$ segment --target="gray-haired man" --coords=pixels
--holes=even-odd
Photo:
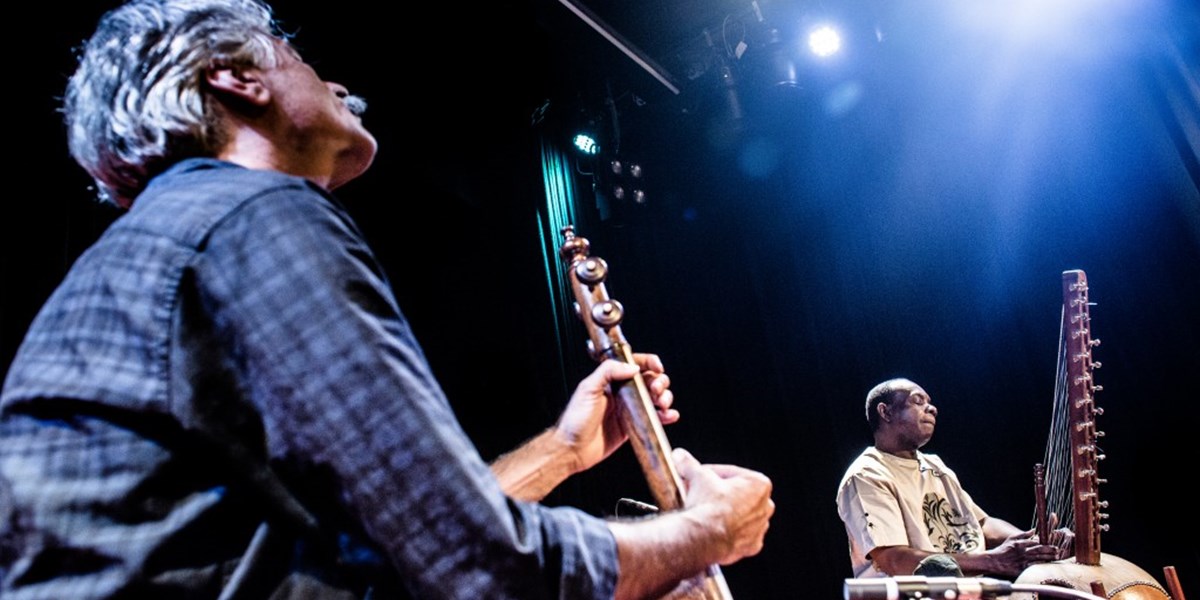
[[[711,563],[727,564],[759,552],[774,507],[767,477],[735,466],[703,466],[682,450],[675,457],[687,487],[686,509],[642,522],[605,521],[567,507],[551,508],[535,503],[566,477],[599,463],[622,443],[607,385],[645,371],[664,422],[678,419],[660,360],[640,354],[638,366],[606,361],[579,384],[558,424],[488,467],[461,430],[397,304],[382,270],[351,219],[330,191],[362,174],[373,162],[377,143],[360,121],[365,104],[338,84],[322,81],[276,30],[268,7],[250,0],[138,0],[104,16],[67,88],[65,111],[72,154],[97,182],[103,197],[129,210],[82,256],[36,318],[9,371],[0,402],[0,498],[12,499],[0,531],[0,590],[5,598],[333,598],[415,596],[423,598],[638,597],[660,593]]]

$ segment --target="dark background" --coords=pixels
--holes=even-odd
[[[1099,384],[1110,522],[1102,547],[1161,578],[1163,565],[1174,565],[1192,594],[1200,577],[1191,489],[1198,455],[1190,440],[1200,360],[1200,177],[1199,22],[1194,5],[1158,2],[954,3],[941,0],[837,3],[689,1],[591,2],[590,10],[677,89],[670,90],[559,2],[538,0],[470,5],[385,5],[350,0],[337,3],[278,2],[277,14],[318,71],[371,101],[365,121],[381,141],[373,171],[339,191],[387,268],[397,295],[465,427],[488,460],[552,423],[574,384],[591,367],[573,322],[556,313],[542,250],[558,236],[538,228],[545,201],[538,155],[542,144],[563,148],[572,127],[590,122],[601,127],[602,156],[643,163],[648,201],[602,217],[592,193],[592,163],[577,163],[579,228],[613,269],[607,288],[629,310],[623,329],[636,350],[657,352],[667,364],[683,420],[667,429],[670,440],[708,462],[730,462],[760,470],[774,479],[777,511],[762,554],[724,569],[736,598],[839,598],[850,561],[833,499],[842,471],[870,440],[861,413],[866,390],[885,377],[908,376],[927,388],[940,410],[939,431],[927,449],[943,456],[984,509],[1025,527],[1032,516],[1032,465],[1042,459],[1048,433],[1057,352],[1062,270],[1083,269],[1090,279]],[[34,313],[75,258],[116,215],[93,201],[88,179],[66,153],[57,99],[73,66],[72,52],[110,2],[68,10],[45,3],[26,24],[33,40],[16,56],[10,132],[11,203],[3,222],[3,274],[0,280],[0,364],[7,365]],[[619,497],[649,498],[627,448],[596,469],[570,480],[547,500],[610,516]],[[828,62],[795,58],[795,79],[780,78],[769,29],[786,39],[824,17],[844,26],[845,50]],[[725,52],[739,41],[748,47],[739,59]]]

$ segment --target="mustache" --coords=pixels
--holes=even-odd
[[[364,114],[368,106],[366,100],[360,96],[350,94],[343,97],[341,99],[344,104],[351,113],[357,116]]]

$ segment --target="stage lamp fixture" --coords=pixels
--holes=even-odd
[[[599,151],[599,144],[593,136],[587,133],[577,133],[573,139],[573,144],[581,153],[588,155],[596,155]]]
[[[636,204],[645,204],[648,199],[643,188],[643,179],[644,171],[642,166],[635,162],[625,162],[618,159],[609,161],[609,169],[611,173],[610,188],[612,196],[616,201],[631,201]]]
[[[574,136],[573,145],[581,152],[586,155],[596,155],[599,151],[599,145],[594,137],[586,133],[579,133]]]
[[[839,33],[833,28],[827,25],[823,25],[813,30],[809,33],[808,40],[809,49],[818,57],[825,58],[837,53],[840,50],[842,41]]]
[[[613,174],[619,177],[627,176],[634,179],[640,179],[643,174],[643,170],[640,164],[631,162],[627,163],[615,158],[609,164]]]

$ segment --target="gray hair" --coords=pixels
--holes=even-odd
[[[79,66],[69,82],[63,106],[71,155],[95,179],[101,199],[127,208],[149,180],[183,158],[214,155],[225,143],[219,115],[210,107],[211,97],[204,93],[204,74],[212,66],[274,67],[276,41],[282,38],[269,6],[257,0],[135,0],[105,14],[79,56]]]

